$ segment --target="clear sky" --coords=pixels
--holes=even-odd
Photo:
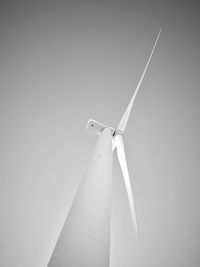
[[[140,78],[159,29],[164,29],[149,68],[137,97],[124,137],[127,158],[134,194],[139,227],[139,240],[135,239],[126,193],[118,163],[114,157],[112,210],[111,251],[111,267],[139,267],[160,266],[165,267],[200,266],[199,246],[200,234],[199,228],[200,222],[199,196],[200,178],[200,125],[199,121],[200,109],[200,56],[199,5],[197,1],[74,1],[1,1],[0,10],[0,178],[0,267],[42,267],[46,266],[79,184],[96,141],[97,137],[86,131],[85,126],[89,118],[93,118],[112,127],[116,127]]]

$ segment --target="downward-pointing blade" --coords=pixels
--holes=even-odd
[[[118,158],[121,168],[124,179],[125,185],[127,192],[128,198],[131,214],[132,219],[135,231],[137,237],[138,239],[138,233],[136,216],[135,211],[134,203],[131,186],[130,182],[128,169],[126,159],[124,148],[123,140],[121,135],[117,134],[115,138],[116,146],[117,150],[117,154]]]
[[[124,114],[122,117],[118,126],[117,129],[123,132],[124,132],[132,107],[137,94],[139,90],[140,86],[142,82],[147,69],[152,57],[156,46],[161,33],[161,28],[158,34],[154,45],[148,60],[144,70],[138,84],[134,93]]]

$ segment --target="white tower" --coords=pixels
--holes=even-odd
[[[47,267],[109,267],[110,229],[110,218],[111,196],[112,174],[112,136],[111,131],[107,128],[105,128],[100,136],[98,140],[88,167],[76,195],[65,224],[63,228],[49,263]]]

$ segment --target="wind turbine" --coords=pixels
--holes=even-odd
[[[129,175],[124,148],[123,136],[133,105],[135,99],[147,69],[152,57],[159,38],[161,33],[161,29],[158,34],[155,42],[144,70],[135,91],[116,129],[105,125],[91,119],[88,122],[86,128],[98,134],[99,136],[96,146],[83,178],[77,192],[68,215],[49,261],[48,267],[109,267],[110,249],[110,218],[112,175],[112,167],[113,153],[116,148],[117,155],[124,179],[125,185],[127,192],[131,215],[132,220],[136,235],[138,238],[138,230],[134,202]]]

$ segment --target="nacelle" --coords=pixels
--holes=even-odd
[[[102,133],[105,128],[109,128],[110,129],[113,136],[114,136],[116,131],[115,130],[114,128],[107,126],[92,119],[89,119],[86,126],[86,129],[91,131],[99,135]]]

